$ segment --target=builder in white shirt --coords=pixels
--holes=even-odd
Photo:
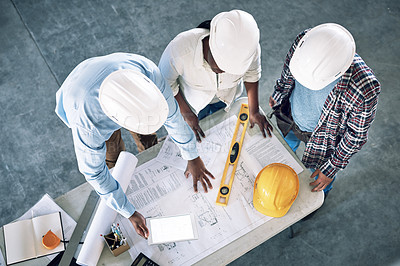
[[[206,137],[199,125],[199,120],[216,111],[223,108],[228,111],[231,105],[243,92],[243,83],[246,88],[248,99],[250,119],[250,128],[257,124],[265,137],[265,130],[270,137],[272,128],[264,116],[259,112],[258,93],[258,87],[261,74],[261,51],[259,43],[259,30],[256,22],[250,13],[239,10],[233,10],[229,12],[223,12],[217,15],[210,21],[205,21],[196,28],[181,33],[172,40],[164,51],[159,64],[161,72],[170,85],[185,120],[195,133],[197,141],[201,142],[201,137]]]

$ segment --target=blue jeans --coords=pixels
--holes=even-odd
[[[198,119],[200,120],[204,118],[209,115],[210,115],[219,110],[226,107],[226,105],[224,102],[220,101],[212,104],[208,104],[205,108],[200,111],[198,115]]]
[[[296,137],[292,130],[290,130],[290,131],[285,138],[284,138],[287,143],[291,149],[295,152],[299,146],[301,141]],[[336,175],[332,178],[332,182],[324,189],[324,193],[327,194],[332,188],[333,183],[336,177]],[[313,173],[314,173],[316,169],[312,168],[309,168],[309,170]],[[319,177],[318,176],[314,178],[316,179],[315,180]]]

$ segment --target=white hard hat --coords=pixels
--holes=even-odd
[[[304,35],[294,53],[289,65],[289,68],[295,79],[304,86],[312,90],[320,90],[344,74],[350,66],[354,58],[356,46],[353,37],[349,31],[340,25],[332,23],[325,23],[317,26],[313,28]]]
[[[210,31],[210,37],[209,41],[210,49],[216,63],[221,70],[231,74],[241,75],[245,73],[252,62],[258,47],[260,35],[257,24],[252,15],[246,12],[239,10],[231,10],[233,11],[219,13],[211,20]]]
[[[121,126],[131,131],[141,134],[149,134],[155,132],[163,125],[167,118],[168,114],[168,105],[165,98],[155,84],[145,75],[138,71],[127,69],[122,69],[114,72],[107,77],[102,83],[100,88],[99,97],[100,104],[102,109],[108,117]]]

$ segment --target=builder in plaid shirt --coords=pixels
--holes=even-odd
[[[352,156],[367,142],[368,130],[375,116],[380,90],[380,84],[372,71],[355,51],[355,43],[351,34],[344,28],[338,24],[326,23],[300,33],[288,52],[280,79],[277,80],[274,93],[270,98],[269,104],[273,109],[277,119],[277,123],[291,149],[295,152],[302,140],[307,144],[301,161],[314,173],[310,176],[316,180],[309,184],[313,187],[312,191],[324,191],[326,196],[330,189],[338,171],[345,168]]]

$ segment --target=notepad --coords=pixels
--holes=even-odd
[[[8,224],[3,226],[7,265],[56,253],[65,250],[65,245],[62,241],[56,248],[50,250],[45,248],[42,243],[42,237],[50,230],[58,237],[62,240],[64,240],[61,218],[61,212],[56,212],[51,214],[35,217],[31,219],[22,220]]]
[[[198,233],[193,214],[184,214],[186,215],[172,216],[159,217],[153,218],[148,218],[146,223],[147,223],[150,233],[148,240],[148,245],[156,244],[174,242],[189,240],[198,239]]]

